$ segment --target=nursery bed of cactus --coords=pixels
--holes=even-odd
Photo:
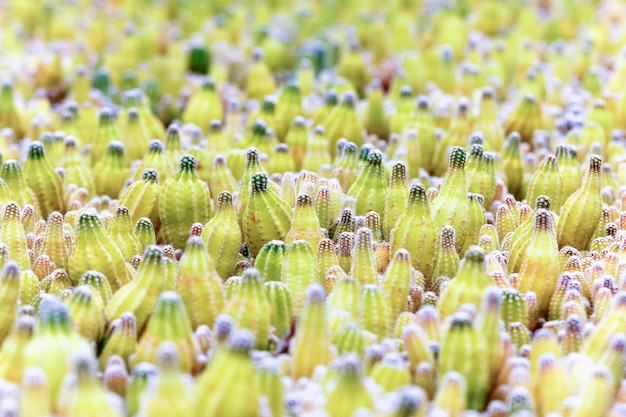
[[[626,2],[619,0],[99,0],[6,0],[0,8],[0,417],[506,417],[626,417],[626,120]]]

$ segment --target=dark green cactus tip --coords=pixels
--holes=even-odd
[[[484,250],[480,247],[475,245],[471,245],[473,246],[470,246],[465,255],[465,259],[469,262],[482,263],[485,261],[485,255]]]
[[[330,90],[326,93],[325,98],[325,105],[333,105],[333,106],[337,104],[339,100],[339,96],[335,90]]]
[[[536,209],[544,209],[549,210],[550,208],[551,202],[550,198],[544,195],[541,195],[537,197],[536,202]]]
[[[276,98],[271,95],[267,95],[269,96],[265,96],[261,104],[261,112],[266,113],[272,114],[275,112],[276,104]]]
[[[155,169],[149,168],[143,171],[141,179],[144,181],[148,182],[157,183],[158,181],[158,173]]]
[[[342,99],[342,105],[350,107],[354,107],[356,103],[357,99],[356,93],[352,91],[348,91],[343,94]]]
[[[383,157],[382,153],[378,150],[376,149],[372,149],[369,153],[367,157],[367,160],[369,164],[374,165],[379,165],[382,163]]]
[[[406,178],[406,165],[402,162],[398,161],[397,163],[396,161],[392,167],[391,177],[400,179],[401,178]]]
[[[112,156],[119,157],[123,157],[124,155],[124,146],[122,142],[114,140],[110,142],[107,148],[107,153]]]
[[[266,174],[262,173],[258,173],[253,175],[251,181],[252,191],[255,192],[267,191],[268,182],[268,178]]]
[[[515,131],[510,133],[506,139],[509,147],[511,147],[515,148],[519,147],[521,141],[521,137],[519,133],[520,132]]]
[[[455,146],[451,151],[449,159],[449,163],[451,168],[456,168],[460,169],[464,168],[466,160],[466,151],[463,147]]]
[[[29,146],[28,151],[27,158],[30,159],[40,159],[45,157],[45,153],[43,143],[38,141],[33,143]],[[51,140],[52,139],[52,135],[50,135]],[[42,136],[42,138],[45,134],[45,132]]]
[[[413,92],[411,86],[407,85],[403,85],[400,90],[400,98],[411,98],[413,94]]]
[[[451,326],[450,332],[456,329],[458,330],[472,326],[472,320],[469,314],[465,312],[459,311],[453,314]]]
[[[267,132],[267,125],[263,120],[259,119],[254,122],[251,128],[252,134],[254,135],[261,136],[265,136]]]
[[[483,156],[484,150],[483,146],[480,144],[475,143],[470,146],[470,152],[469,150],[470,157],[476,158],[480,158]]]
[[[300,92],[300,88],[296,81],[292,80],[285,84],[284,88],[286,93],[293,94],[299,94]]]
[[[209,131],[212,133],[218,133],[222,132],[223,128],[222,122],[219,120],[215,119],[211,121],[209,127]]]
[[[11,80],[6,79],[2,81],[2,93],[11,93],[13,90],[13,84]]]
[[[79,282],[81,284],[88,284],[96,282],[104,282],[105,279],[106,281],[106,277],[100,272],[92,270],[87,270],[82,276]]]
[[[105,107],[100,110],[99,117],[99,123],[109,123],[113,121],[114,119],[114,113],[112,109]]]
[[[148,153],[162,153],[164,148],[162,141],[154,139],[149,142],[148,149]]]
[[[138,220],[137,223],[136,227],[139,229],[142,229],[147,228],[152,230],[154,228],[152,222],[149,218],[143,217]]]
[[[180,169],[183,171],[190,172],[194,172],[196,167],[196,159],[191,155],[185,155],[181,157],[180,162]]]
[[[427,201],[427,193],[424,185],[420,183],[415,183],[417,184],[412,184],[409,193],[409,202],[410,204],[419,202],[423,202]]]
[[[421,95],[417,98],[416,103],[417,109],[420,111],[428,111],[429,103],[428,98],[425,96]]]
[[[363,161],[367,161],[370,152],[374,149],[373,145],[369,144],[364,144],[361,148],[358,156],[359,160]]]
[[[254,345],[255,339],[251,332],[247,330],[243,329],[237,329],[231,336],[228,345],[231,352],[242,354],[247,356],[252,349]]]
[[[208,76],[204,78],[202,85],[202,89],[208,91],[214,91],[215,89],[215,82],[213,78],[209,76]]]

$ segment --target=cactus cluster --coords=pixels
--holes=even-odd
[[[0,417],[617,417],[626,415],[626,90],[626,0],[391,0],[387,1],[167,0],[39,1],[7,0],[0,9]]]

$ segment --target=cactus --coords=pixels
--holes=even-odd
[[[312,284],[317,283],[318,277],[316,256],[311,244],[303,240],[298,240],[287,246],[282,263],[281,276],[281,281],[285,283],[291,292],[293,301],[294,312],[298,315],[302,309],[305,302],[307,288]]]
[[[122,316],[125,312],[132,312],[136,319],[137,330],[141,331],[146,323],[157,301],[157,298],[164,288],[165,284],[165,261],[162,249],[155,246],[151,246],[146,249],[134,279],[129,283],[125,285],[116,292],[106,306],[106,314],[109,321],[114,320]]]
[[[104,274],[108,279],[112,289],[116,291],[123,285],[131,281],[127,270],[125,264],[124,256],[118,246],[113,243],[98,217],[94,213],[86,212],[80,215],[76,231],[76,246],[72,251],[69,260],[70,277],[74,283],[86,272],[90,270],[95,270]]]
[[[62,181],[50,163],[46,158],[43,145],[39,142],[35,142],[29,147],[27,157],[23,166],[23,175],[27,185],[33,191],[37,198],[41,210],[42,216],[46,217],[53,211],[65,212]]]
[[[480,307],[485,289],[493,284],[493,282],[486,272],[485,259],[484,251],[478,247],[474,246],[469,249],[464,258],[455,277],[446,287],[443,291],[437,307],[442,317],[444,318],[456,312],[465,303],[473,304],[476,308]]]
[[[189,373],[198,368],[197,359],[200,349],[199,345],[192,332],[191,324],[180,296],[174,292],[167,291],[160,294],[144,331],[138,342],[135,356],[131,360],[131,364],[135,365],[144,361],[152,363],[157,362],[158,347],[165,341],[172,342],[176,347],[180,356],[180,368],[182,372]]]
[[[294,379],[311,376],[316,366],[327,364],[330,358],[329,349],[331,338],[328,326],[328,318],[325,303],[325,296],[323,288],[317,284],[313,284],[307,289],[307,293],[305,301],[299,320],[299,329],[295,336],[292,347],[292,375]]]
[[[387,183],[384,166],[382,162],[382,155],[377,149],[369,153],[365,166],[348,191],[347,195],[357,198],[356,215],[364,215],[370,211],[374,211],[380,215],[384,214],[385,204],[385,198],[387,191]]]
[[[439,193],[432,202],[431,207],[431,213],[440,228],[448,224],[454,227],[457,234],[457,240],[456,245],[458,253],[463,248],[467,237],[467,229],[470,207],[467,196],[467,188],[465,176],[465,169],[466,151],[462,148],[456,147],[451,150],[449,166],[445,176],[444,182]]]
[[[133,182],[124,190],[120,194],[120,206],[124,206],[128,208],[132,220],[135,224],[140,218],[145,217],[149,218],[153,224],[160,225],[159,210],[158,212],[159,202],[159,195],[161,188],[158,179],[158,172],[154,169],[150,168],[143,171],[140,179]]]
[[[133,256],[142,254],[142,245],[134,231],[133,224],[130,213],[127,207],[122,205],[118,206],[113,217],[109,222],[107,227],[107,231],[112,240],[120,249],[126,261],[129,261]]]
[[[341,358],[337,368],[336,383],[331,391],[328,395],[328,399],[325,407],[330,417],[339,417],[353,414],[358,409],[374,409],[374,401],[370,394],[367,390],[363,380],[362,367],[358,359],[352,355],[348,355]]]
[[[194,236],[189,239],[180,263],[175,286],[186,308],[191,322],[192,328],[196,328],[202,324],[212,326],[215,319],[222,310],[225,303],[225,297],[221,279],[216,270],[213,262],[201,238]]]
[[[410,190],[409,198],[404,211],[398,219],[391,233],[390,241],[393,253],[402,248],[406,248],[410,253],[413,268],[421,272],[427,280],[431,279],[435,268],[439,249],[439,229],[431,214],[430,206],[426,197],[426,189],[421,185],[413,185]]]
[[[240,416],[245,417],[253,417],[258,415],[260,407],[259,400],[261,389],[254,364],[250,355],[250,351],[254,343],[254,337],[244,330],[240,330],[233,334],[227,346],[216,355],[206,371],[199,378],[195,388],[195,415],[203,417],[215,417],[219,416],[230,417]],[[250,401],[241,401],[241,397],[231,395],[235,393],[241,393],[249,397]]]
[[[595,155],[590,158],[588,170],[579,189],[568,197],[563,204],[560,215],[557,232],[559,246],[571,246],[577,249],[582,250],[587,249],[595,229],[601,217],[602,207],[602,199],[600,193],[601,185],[601,159]]]
[[[482,410],[485,404],[489,380],[489,369],[485,369],[476,359],[486,357],[487,347],[485,338],[474,326],[469,317],[463,313],[458,313],[453,317],[450,329],[442,341],[439,366],[440,374],[445,376],[450,371],[459,372],[464,378],[467,383],[467,407],[471,410]]]
[[[41,302],[39,309],[40,324],[38,332],[24,348],[24,367],[38,366],[45,372],[50,389],[50,400],[52,410],[59,410],[61,405],[57,399],[63,379],[68,372],[71,363],[81,352],[91,352],[90,344],[76,332],[72,325],[68,310],[59,300],[52,296],[46,296]]]
[[[254,174],[251,180],[252,187],[248,204],[244,211],[242,232],[252,254],[256,255],[264,244],[272,240],[284,240],[291,226],[292,216],[291,209],[272,189],[268,187],[268,179],[266,174]]]
[[[161,229],[166,241],[178,249],[183,249],[189,235],[189,229],[194,222],[206,223],[211,218],[211,197],[208,186],[205,182],[201,181],[196,171],[196,159],[189,155],[185,155],[180,160],[180,169],[164,182],[159,200],[159,214],[161,222]]]
[[[140,412],[147,417],[155,417],[162,416],[167,408],[167,414],[174,416],[185,416],[193,414],[193,397],[192,385],[181,374],[179,354],[176,344],[169,342],[164,342],[158,347],[157,354],[157,362],[159,371],[152,384],[149,384],[143,396],[140,401]]]

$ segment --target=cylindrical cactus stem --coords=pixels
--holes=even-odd
[[[76,233],[76,245],[71,253],[69,261],[70,276],[73,281],[77,281],[86,271],[95,270],[104,274],[110,282],[112,289],[117,290],[123,285],[130,281],[127,270],[123,254],[117,246],[112,242],[101,221],[94,213],[86,212],[80,215]]]
[[[234,208],[232,195],[228,192],[224,191],[217,196],[217,210],[214,217],[206,224],[202,233],[202,237],[212,258],[215,263],[218,274],[224,279],[228,278],[232,274],[240,248],[242,241],[242,232],[236,217],[236,213]]]
[[[99,360],[99,366],[102,371],[112,356],[120,356],[129,367],[129,358],[135,353],[137,344],[137,330],[135,317],[132,313],[126,312],[117,319],[112,322],[109,330],[111,334],[103,348]]]
[[[325,296],[323,288],[319,285],[315,284],[308,288],[304,306],[300,315],[298,323],[299,328],[295,337],[292,348],[292,366],[293,378],[307,377],[311,377],[316,366],[328,363],[330,356],[329,350],[331,338],[328,326],[329,322],[325,302]]]
[[[256,255],[264,244],[272,240],[284,240],[291,226],[292,218],[291,207],[272,190],[268,186],[268,179],[266,174],[256,174],[252,176],[251,183],[252,184],[250,198],[244,212],[242,229],[245,241],[248,245],[252,255]]]
[[[280,338],[284,337],[287,332],[290,328],[292,323],[293,309],[291,293],[289,289],[284,283],[276,281],[269,281],[265,283],[265,288],[271,311],[270,317],[270,321],[276,332],[276,335]]]
[[[558,242],[560,247],[567,246],[571,246],[579,250],[583,250],[587,249],[597,225],[601,218],[602,210],[602,201],[601,190],[602,186],[601,169],[602,161],[600,157],[592,155],[589,162],[589,168],[579,189],[568,197],[563,204],[559,218],[557,233]]]
[[[421,272],[429,282],[435,269],[439,247],[439,229],[431,214],[430,205],[427,200],[425,187],[420,184],[411,186],[408,200],[404,211],[397,220],[393,229],[390,234],[391,245],[394,252],[401,248],[406,248],[411,255],[412,266]]]
[[[144,361],[153,363],[157,363],[157,351],[159,345],[166,341],[172,342],[176,345],[180,358],[180,368],[182,372],[189,373],[196,370],[198,366],[199,345],[193,334],[191,324],[180,296],[176,292],[167,291],[160,294],[145,330],[139,340],[135,356],[131,359],[131,363],[135,365]]]
[[[451,371],[459,372],[465,379],[467,383],[467,408],[474,410],[482,410],[485,404],[487,392],[489,386],[490,370],[485,368],[478,359],[486,357],[487,351],[486,341],[483,335],[477,331],[468,315],[464,313],[456,313],[452,319],[452,324],[442,342],[440,356],[440,375],[444,376]]]
[[[237,325],[250,331],[255,338],[254,346],[258,349],[266,349],[268,345],[268,341],[271,321],[271,308],[263,280],[259,273],[255,269],[251,268],[244,271],[238,291],[232,295],[225,307],[224,312],[231,316]]]
[[[27,184],[37,197],[42,216],[45,218],[53,211],[65,212],[62,181],[60,176],[56,173],[53,167],[46,158],[43,145],[39,142],[35,142],[29,146],[27,157],[23,166],[23,174]]]
[[[188,313],[193,330],[202,325],[212,327],[215,319],[223,310],[225,303],[225,295],[221,279],[216,270],[214,263],[207,250],[202,239],[198,236],[193,236],[188,240],[186,248],[180,261],[175,283],[175,289],[180,295]]]
[[[185,155],[180,160],[180,166],[177,172],[175,173],[163,183],[161,194],[159,198],[159,213],[163,235],[166,241],[178,249],[183,249],[189,236],[190,227],[195,222],[206,223],[211,217],[212,203],[208,185],[200,179],[196,171],[196,159],[190,155]]]
[[[316,257],[313,249],[309,242],[302,240],[298,240],[289,245],[285,252],[281,273],[281,281],[285,283],[291,292],[293,300],[294,314],[299,315],[305,302],[307,289],[311,284],[318,283],[318,277]]]
[[[402,312],[406,310],[407,306],[407,300],[411,287],[412,276],[410,254],[406,249],[402,248],[395,252],[391,262],[388,267],[383,278],[382,285],[389,300],[391,312],[390,315],[393,320]]]
[[[372,232],[367,228],[361,228],[356,232],[354,248],[352,252],[352,260],[349,274],[357,279],[363,284],[378,284],[378,275],[374,251],[372,245]]]
[[[162,249],[155,246],[151,246],[146,249],[134,279],[115,293],[107,305],[105,312],[109,321],[115,320],[120,317],[126,312],[130,312],[134,314],[138,331],[143,329],[165,285],[165,262]]]

